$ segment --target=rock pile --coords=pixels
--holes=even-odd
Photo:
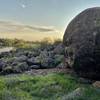
[[[61,43],[57,45],[49,45],[45,47],[34,48],[28,49],[17,49],[14,51],[4,53],[4,52],[0,54],[0,73],[3,74],[18,73],[20,73],[24,71],[34,69],[38,69],[51,68],[58,67],[58,65],[62,63],[64,56],[63,58],[64,49],[63,45]],[[61,50],[58,49],[60,48]]]

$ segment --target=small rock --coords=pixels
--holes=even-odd
[[[33,57],[27,60],[27,64],[30,66],[35,65],[40,65],[40,57],[38,55],[37,57]]]
[[[9,74],[13,73],[12,67],[10,66],[8,66],[4,68],[1,73],[7,75],[5,74]]]
[[[62,43],[61,43],[55,47],[54,52],[56,54],[63,54],[64,52],[64,47]]]
[[[24,63],[18,63],[18,65],[14,66],[12,66],[12,68],[15,74],[16,73],[20,73],[29,69],[29,67],[26,62],[22,62]]]
[[[2,60],[0,60],[0,71],[2,71],[3,67],[5,67],[6,64],[7,63]]]
[[[93,82],[91,80],[83,78],[79,78],[78,82],[84,84],[91,84]]]
[[[64,56],[59,54],[56,54],[54,57],[55,61],[54,59],[55,65],[55,66],[59,65],[64,59]]]
[[[64,68],[64,63],[61,63],[57,65],[57,68]]]
[[[40,56],[36,56],[38,57],[35,57],[34,61],[35,65],[38,64],[36,65],[40,65],[41,61],[41,60]]]
[[[41,67],[37,65],[33,65],[29,67],[32,69],[39,69]]]
[[[100,88],[100,81],[97,81],[92,84],[92,85],[97,88]]]
[[[19,56],[21,57],[16,57],[15,60],[19,62],[23,62],[27,60],[27,57],[24,55]]]
[[[45,57],[41,59],[41,67],[44,68],[53,68],[54,66],[54,60],[53,59],[48,57]]]
[[[49,51],[48,54],[48,55],[50,58],[54,58],[54,52],[53,51]]]
[[[53,45],[49,45],[46,47],[47,51],[50,51],[54,49]]]
[[[84,88],[78,88],[76,89],[72,92],[64,96],[63,97],[61,100],[72,100],[80,98],[82,95],[83,97],[84,92]]]
[[[29,59],[28,58],[27,62],[29,66],[34,64],[34,61],[35,57],[33,57]]]

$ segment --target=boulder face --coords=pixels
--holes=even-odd
[[[79,76],[92,79],[100,80],[100,7],[94,7],[96,8],[91,8],[87,9],[78,15],[71,21],[66,30],[63,38],[63,42],[65,46],[65,55],[68,65],[72,67]]]

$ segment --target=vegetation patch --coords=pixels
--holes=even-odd
[[[34,76],[22,74],[20,75],[1,76],[0,79],[0,100],[62,100],[62,99],[64,96],[69,94],[75,90],[75,89],[80,88],[84,88],[84,92],[79,98],[73,99],[76,100],[99,100],[100,98],[100,90],[97,89],[92,87],[91,85],[86,85],[82,84],[77,81],[77,78],[72,78],[74,77],[61,73],[57,73],[53,74],[49,74],[45,76]]]

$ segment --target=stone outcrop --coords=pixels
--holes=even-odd
[[[96,8],[92,8],[86,9],[86,10],[82,12],[73,19],[68,26],[66,30],[63,38],[63,42],[65,46],[66,57],[68,62],[69,66],[73,67],[73,68],[78,75],[83,77],[88,78],[96,79],[100,80],[100,7],[94,7]]]

